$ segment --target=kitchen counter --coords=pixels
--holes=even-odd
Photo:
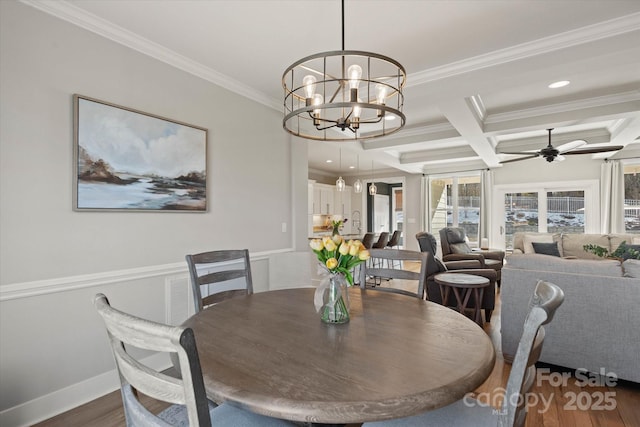
[[[342,237],[347,240],[361,240],[364,236],[364,234],[360,235],[361,234],[341,234]],[[315,234],[315,232],[313,236],[308,237],[309,240],[316,239],[320,239],[326,236],[331,236],[331,234],[327,232],[323,232],[321,233]]]

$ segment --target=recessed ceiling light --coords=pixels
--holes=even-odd
[[[350,167],[349,165],[349,169],[355,169],[355,166],[351,165]]]
[[[325,163],[330,163],[334,162],[330,159],[325,161],[327,162]]]
[[[393,115],[385,115],[385,120],[390,121],[394,120],[397,118]]]
[[[570,84],[570,81],[566,80],[562,80],[564,81],[559,81],[552,83],[548,85],[548,88],[552,88],[552,89],[564,87]]]

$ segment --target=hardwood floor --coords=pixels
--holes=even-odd
[[[570,371],[566,371],[570,377],[560,385],[546,379],[534,384],[528,399],[531,405],[526,423],[526,427],[575,427],[640,427],[640,384],[620,381],[614,386],[600,385],[579,386],[575,382],[581,378],[576,378]],[[36,425],[38,427],[67,427],[71,426],[120,427],[125,425],[120,393],[117,391]],[[497,305],[490,323],[485,325],[485,330],[491,337],[497,352],[496,364],[492,373],[485,383],[474,392],[478,399],[498,408],[502,402],[501,390],[505,388],[511,365],[504,363],[500,349],[500,303],[497,297]],[[544,371],[548,374],[543,378],[559,379],[563,371],[556,367],[541,365],[538,372]],[[159,403],[156,408],[162,408]],[[396,284],[402,288],[401,283]]]

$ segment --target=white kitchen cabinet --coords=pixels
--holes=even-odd
[[[337,215],[343,218],[349,218],[351,207],[351,187],[347,186],[343,192],[338,192],[333,185],[311,183],[311,181],[308,186],[308,213],[311,215]]]
[[[342,216],[342,218],[349,218],[351,209],[351,187],[347,186],[343,192],[335,191],[334,194],[334,210],[333,214]]]
[[[320,189],[320,206],[321,214],[329,215],[333,215],[335,206],[334,205],[335,201],[334,200],[334,190],[333,186],[321,186]]]

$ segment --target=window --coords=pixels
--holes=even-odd
[[[459,227],[464,229],[472,246],[478,246],[478,231],[480,211],[481,184],[479,174],[470,176],[436,177],[429,179],[429,232],[439,239],[439,230],[445,227]]]
[[[595,180],[523,184],[507,184],[494,187],[494,214],[492,218],[492,237],[496,247],[503,247],[508,250],[513,249],[513,236],[517,232],[570,233],[598,233],[600,208],[598,203],[599,181]]]
[[[640,164],[633,165],[624,165],[624,203],[625,231],[628,233],[636,233],[640,234]]]

